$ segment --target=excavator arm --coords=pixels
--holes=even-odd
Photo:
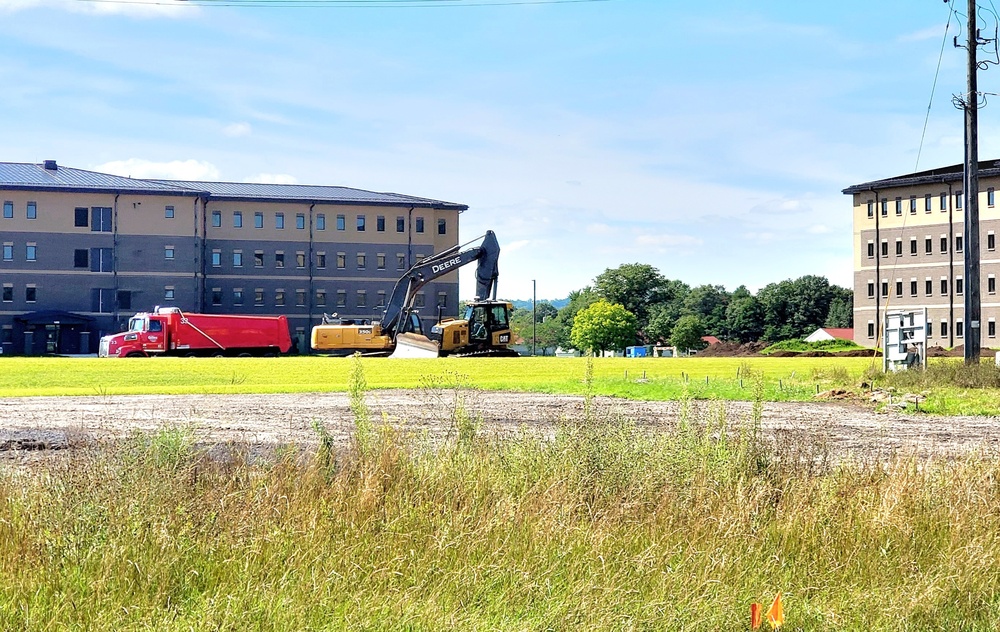
[[[462,250],[475,240],[454,247],[424,259],[405,272],[396,283],[387,303],[381,322],[382,333],[393,337],[404,330],[407,321],[406,314],[413,302],[417,292],[426,284],[467,264],[478,261],[476,273],[477,285],[477,298],[486,299],[491,295],[495,299],[498,274],[499,245],[493,231],[488,230],[479,245]]]

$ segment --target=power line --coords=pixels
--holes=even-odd
[[[577,4],[603,2],[610,2],[615,0],[474,0],[470,1],[460,0],[179,0],[174,2],[158,0],[73,0],[74,2],[104,4],[149,6],[192,7],[243,7],[266,8],[364,8],[368,9],[381,8],[401,9],[420,8],[443,8],[562,4]]]
[[[914,172],[919,171],[919,163],[925,138],[932,105],[937,83],[939,76],[944,52],[950,27],[951,19],[955,12],[952,6],[954,0],[950,0],[949,5],[949,15],[943,38],[933,82],[929,101],[917,154]]]

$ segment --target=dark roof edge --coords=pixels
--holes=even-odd
[[[901,187],[942,182],[949,182],[962,181],[964,177],[964,164],[960,164],[909,174],[853,185],[842,190],[843,194],[852,194],[866,192],[877,189]],[[979,175],[987,177],[1000,175],[1000,161],[990,160],[979,162]]]
[[[134,189],[126,187],[65,186],[59,186],[23,183],[0,183],[0,190],[35,191],[81,193],[97,193],[143,195],[173,195],[193,197],[208,197],[208,192],[181,188],[147,189]]]
[[[305,197],[300,198],[294,197],[271,197],[228,195],[219,195],[206,192],[204,196],[210,201],[222,201],[231,202],[248,201],[268,203],[286,203],[295,202],[305,204],[314,204],[318,206],[363,206],[386,207],[402,207],[427,208],[437,210],[453,210],[464,211],[469,209],[468,205],[446,202],[424,201],[386,201],[321,199]]]

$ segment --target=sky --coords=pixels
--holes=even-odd
[[[650,264],[668,279],[756,291],[767,284],[814,273],[846,288],[852,285],[852,201],[840,191],[853,184],[962,162],[963,118],[951,99],[966,88],[964,50],[953,47],[952,36],[964,37],[964,18],[940,0],[745,1],[683,2],[671,0],[330,0],[298,2],[271,0],[237,7],[232,0],[165,0],[155,3],[79,0],[0,0],[0,161],[37,163],[53,158],[62,165],[137,177],[338,185],[468,204],[460,220],[462,242],[494,229],[501,244],[499,296],[510,299],[557,299],[591,284],[601,272],[628,263]],[[1000,101],[980,110],[980,157],[1000,159]],[[1000,92],[1000,69],[994,65],[979,73],[979,90]],[[984,1],[980,23],[986,38],[997,29],[991,0]],[[474,294],[474,271],[461,271],[460,297]]]

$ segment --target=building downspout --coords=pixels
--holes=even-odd
[[[314,202],[309,205],[308,219],[309,223],[307,263],[308,280],[307,291],[307,303],[308,317],[305,334],[307,340],[311,340],[310,331],[313,321],[314,295],[315,295],[314,282],[314,208],[317,204]],[[306,344],[306,354],[311,354],[311,344]]]
[[[113,204],[113,246],[112,250],[113,254],[112,259],[113,287],[113,319],[116,327],[118,327],[119,316],[118,293],[119,289],[118,268],[118,201],[120,196],[120,192],[116,192]]]
[[[194,202],[194,224],[195,270],[194,289],[196,300],[196,308],[198,312],[204,312],[205,306],[205,277],[206,273],[205,260],[205,255],[207,244],[207,196],[197,196]],[[199,217],[198,210],[199,202],[201,203],[200,230],[200,239],[199,236]]]
[[[954,295],[955,291],[954,282],[954,237],[953,214],[953,186],[951,182],[948,183],[948,222],[949,230],[948,235],[949,276],[948,306],[949,334],[949,348],[954,348],[954,331],[955,327],[954,310]]]

